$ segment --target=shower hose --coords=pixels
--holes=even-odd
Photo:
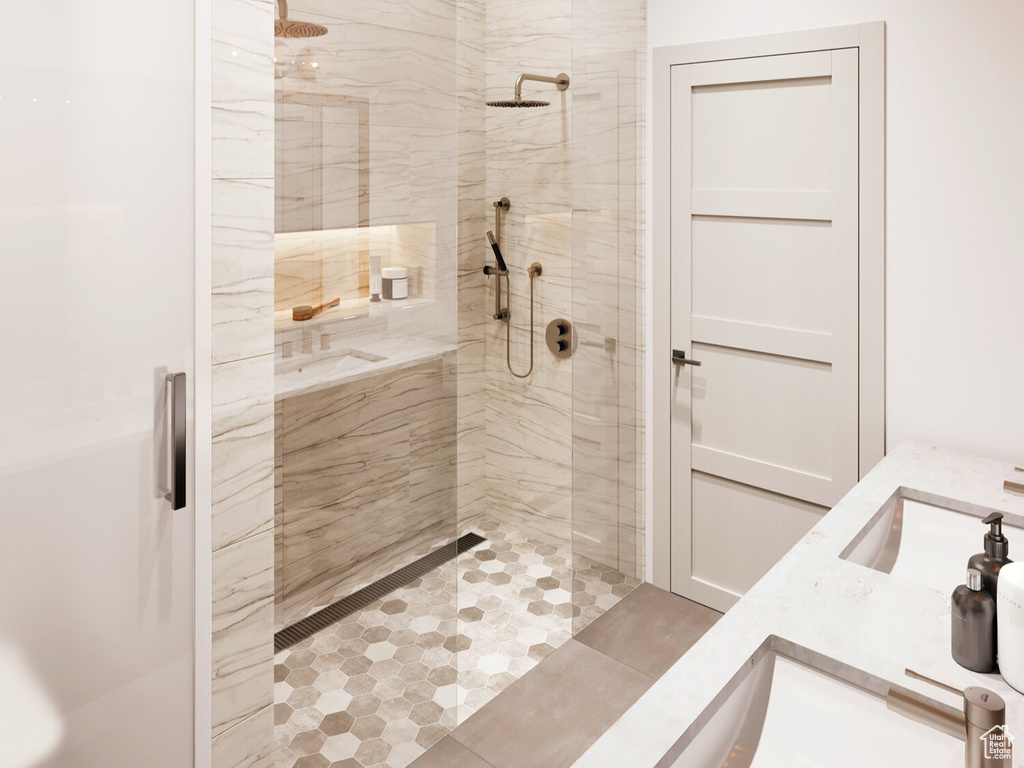
[[[509,316],[507,320],[506,345],[506,363],[509,371],[514,377],[522,379],[531,375],[534,365],[534,280],[541,272],[539,265],[535,264],[528,269],[530,281],[530,318],[529,323],[530,345],[530,362],[528,372],[521,374],[516,372],[512,366],[510,353],[511,345],[511,289],[508,273],[505,274],[507,296],[509,297]]]

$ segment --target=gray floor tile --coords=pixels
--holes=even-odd
[[[655,679],[663,674],[722,616],[719,612],[646,583],[639,586],[616,605],[576,635],[576,640]]]
[[[642,695],[653,682],[651,678],[580,643],[570,640],[528,674],[510,686],[499,696],[452,732],[452,737],[497,768],[562,768],[570,765]]]
[[[570,548],[537,541],[492,521],[479,522],[487,541],[275,656],[275,739],[278,745],[277,768],[305,768],[330,762],[332,768],[403,768],[570,638],[572,628],[584,626],[629,593],[638,581],[571,552]],[[470,768],[489,768],[482,762],[466,762]],[[439,765],[461,765],[439,757]]]
[[[450,737],[450,735],[443,738],[428,751],[412,763],[409,768],[494,768],[490,764]]]

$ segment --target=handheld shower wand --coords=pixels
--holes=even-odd
[[[493,251],[500,271],[503,272],[508,272],[507,267],[502,255],[501,251],[492,231],[488,231],[486,234]]]

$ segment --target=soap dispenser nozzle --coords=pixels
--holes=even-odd
[[[1003,516],[1002,512],[994,512],[982,520],[983,523],[990,525],[990,530],[984,537],[986,553],[993,557],[1000,557],[1005,558],[1008,553],[1008,540],[1003,534],[1001,529]]]

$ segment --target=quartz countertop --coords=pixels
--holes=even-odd
[[[1003,491],[1003,481],[1021,477],[1012,464],[905,442],[887,456],[682,657],[573,765],[579,768],[643,768],[656,765],[766,638],[774,634],[958,709],[962,699],[904,674],[906,667],[959,688],[977,684],[998,692],[1006,701],[1009,732],[1024,738],[1024,696],[1005,683],[999,674],[977,674],[955,664],[950,653],[950,595],[840,559],[840,553],[900,487],[1024,516],[1024,496]],[[1010,559],[1024,559],[1024,542],[1010,541]],[[984,526],[978,525],[977,550],[981,551]]]

